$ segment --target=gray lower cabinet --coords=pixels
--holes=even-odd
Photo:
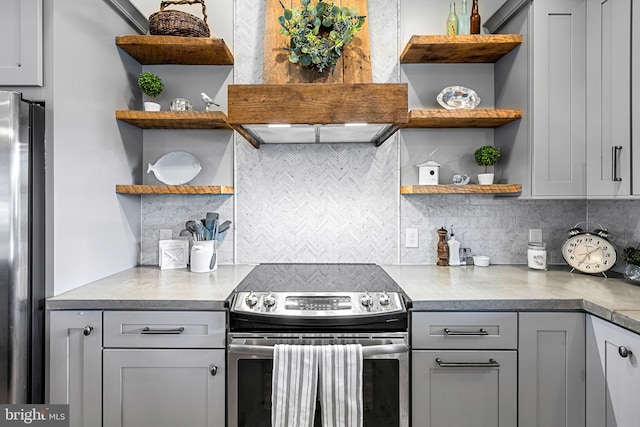
[[[412,425],[424,427],[473,426],[484,427],[517,426],[517,313],[453,312],[413,312],[412,317],[411,335],[412,345]]]
[[[69,404],[69,427],[101,426],[102,420],[102,311],[51,311],[49,315],[49,335],[48,402],[54,404]]]
[[[588,314],[587,319],[587,395],[586,427],[637,427],[640,421],[640,368],[639,364],[640,352],[640,335]]]
[[[104,311],[103,386],[103,427],[172,427],[176,426],[211,427],[223,425],[225,417],[225,339],[226,317],[225,312],[127,311]]]
[[[584,313],[519,313],[519,364],[518,373],[519,427],[553,426],[558,427],[585,427],[585,317]]]
[[[225,374],[224,370],[225,350],[149,349],[104,349],[104,362],[103,427],[155,427],[168,426],[211,427],[224,425],[225,403]]]

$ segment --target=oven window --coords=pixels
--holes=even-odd
[[[363,388],[364,427],[398,427],[400,423],[399,361],[394,359],[364,359]],[[238,404],[238,427],[271,427],[271,397],[272,359],[240,359],[238,363],[238,388],[236,397]],[[316,407],[315,427],[322,427],[318,402]]]

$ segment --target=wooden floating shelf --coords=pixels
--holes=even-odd
[[[116,37],[116,44],[123,50],[143,65],[169,64],[192,65],[233,65],[234,59],[232,54],[223,39],[168,36],[144,35],[127,35]]]
[[[227,122],[227,118],[225,114],[218,111],[213,112],[195,111],[156,111],[116,110],[116,119],[138,127],[144,129],[231,129]]]
[[[401,186],[400,193],[404,195],[431,194],[519,194],[522,190],[522,185],[518,184],[495,184],[491,185],[419,185]]]
[[[416,109],[409,112],[409,122],[401,127],[406,128],[486,128],[499,127],[511,122],[522,118],[523,110],[507,109],[484,109],[462,110],[430,109]]]
[[[201,186],[179,185],[116,185],[116,193],[121,194],[139,194],[158,195],[162,194],[185,195],[234,195],[234,187],[224,186]]]
[[[494,63],[522,43],[522,36],[518,34],[487,34],[485,35],[460,35],[456,36],[436,35],[413,35],[401,53],[400,62],[405,64],[428,63]]]

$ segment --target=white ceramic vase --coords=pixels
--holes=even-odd
[[[155,102],[151,102],[147,101],[148,102],[144,102],[144,111],[160,111],[161,109],[161,105]]]
[[[494,175],[493,173],[484,173],[482,174],[478,174],[478,183],[481,185],[493,185]]]

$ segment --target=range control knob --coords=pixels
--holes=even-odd
[[[369,307],[373,306],[373,298],[368,292],[364,292],[366,293],[360,298],[361,305],[365,307]]]
[[[379,304],[382,306],[388,306],[391,302],[391,298],[387,295],[386,291],[381,295],[379,297]]]
[[[272,307],[275,305],[276,301],[276,296],[272,293],[270,293],[263,298],[263,303],[265,307]]]
[[[251,293],[245,298],[245,303],[251,308],[253,308],[258,302],[258,298],[253,292],[249,292]]]

